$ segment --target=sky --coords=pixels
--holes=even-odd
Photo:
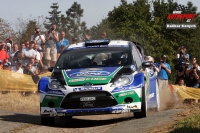
[[[59,11],[60,10],[62,14],[65,14],[65,11],[68,10],[75,1],[73,0],[0,0],[1,4],[0,12],[1,12],[0,18],[7,20],[10,24],[11,22],[12,28],[15,24],[18,17],[24,20],[38,18],[38,16],[49,17],[49,13],[47,12],[51,11],[50,6],[54,3],[58,3],[59,7]],[[88,28],[89,28],[99,23],[103,18],[107,17],[108,12],[113,10],[115,5],[116,8],[120,5],[121,1],[122,0],[76,0],[77,3],[81,5],[81,8],[85,10],[84,11],[82,21],[85,21]],[[200,4],[199,0],[190,0],[195,6],[199,7],[197,11],[200,11]],[[186,5],[188,1],[189,0],[177,0],[179,4],[183,4]],[[127,0],[128,3],[130,3],[134,1],[135,0]]]

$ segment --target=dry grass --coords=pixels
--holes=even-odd
[[[0,91],[0,104],[1,110],[17,112],[26,113],[39,113],[39,109],[40,103],[39,94],[31,94],[27,96],[23,96],[20,92],[9,92],[5,94],[2,94]]]
[[[172,119],[173,121],[170,122],[163,125],[163,124],[156,127],[145,133],[182,133],[189,132],[187,133],[193,132],[191,133],[196,133],[196,130],[200,131],[199,130],[200,116],[200,103],[197,104],[192,105],[188,104],[184,104],[182,108],[184,110],[182,111],[177,113]],[[194,125],[196,126],[195,128],[191,128],[192,126],[190,125]],[[182,131],[184,130],[185,132]],[[198,131],[197,133],[199,133]],[[197,127],[199,128],[196,128]]]

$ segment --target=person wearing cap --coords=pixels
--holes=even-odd
[[[69,45],[69,41],[65,38],[65,32],[63,31],[61,31],[59,35],[59,41],[56,43],[57,47],[57,59],[59,57],[62,51],[62,47],[67,47],[65,46]]]
[[[0,61],[1,59],[3,64],[8,62],[9,57],[8,53],[4,50],[4,48],[6,44],[4,42],[0,42]]]
[[[12,51],[11,46],[12,46],[11,43],[6,43],[5,48],[6,53],[7,52],[11,52]]]
[[[11,65],[10,64],[6,62],[6,63],[3,64],[3,69],[5,70],[9,70],[10,72],[11,68]]]
[[[158,79],[158,83],[159,89],[160,89],[162,90],[167,88],[168,86],[168,82],[169,76],[167,75],[171,74],[171,69],[170,65],[166,62],[167,57],[166,55],[162,55],[160,59],[160,62],[158,64],[159,72],[157,77]]]
[[[155,74],[157,77],[157,75],[159,71],[159,70],[154,63],[154,58],[151,56],[146,56],[145,58],[146,60],[144,61],[151,62],[151,66],[145,69],[145,72],[153,74]],[[154,73],[152,73],[152,72],[153,72]]]
[[[20,60],[16,62],[16,66],[11,67],[11,72],[14,72],[23,74],[22,63],[22,61]]]

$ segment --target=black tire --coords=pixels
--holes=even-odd
[[[73,116],[60,116],[61,119],[69,120],[72,119]]]
[[[145,86],[143,87],[142,88],[142,99],[141,112],[134,112],[134,118],[143,118],[147,116],[147,109],[146,96]]]
[[[41,117],[41,124],[44,125],[54,125],[55,122],[55,118],[53,117]]]

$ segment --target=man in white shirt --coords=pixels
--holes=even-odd
[[[36,53],[36,58],[34,62],[35,62],[35,63],[38,68],[38,71],[39,69],[41,73],[43,67],[42,56],[40,52],[39,54],[38,48],[38,44],[35,44],[33,48],[36,52],[37,54]]]
[[[146,56],[146,60],[147,62],[151,62],[151,66],[145,69],[145,71],[149,74],[151,75],[149,76],[153,76],[155,74],[157,77],[159,70],[155,65],[154,62],[154,58],[150,56]]]
[[[33,42],[35,41],[31,41],[29,45],[29,48],[26,48],[22,50],[22,65],[25,66],[30,62],[28,61],[32,58],[35,59],[37,54],[37,53],[33,48],[35,43]]]
[[[33,65],[32,66],[30,70],[34,73],[38,73],[38,68],[36,63],[35,65],[35,60],[34,59],[30,59],[29,62],[29,64]]]
[[[34,35],[31,36],[31,41],[34,41],[37,45],[38,43],[38,49],[41,50],[42,50],[41,45],[43,43],[45,43],[45,39],[44,35],[41,35],[40,33],[40,29],[39,28],[35,28],[35,32]]]
[[[20,59],[18,62],[17,60],[16,66],[11,67],[11,72],[14,72],[23,74],[22,63],[22,61]]]
[[[38,44],[34,44],[34,45],[33,49],[37,52],[36,53],[35,63],[40,63],[41,58],[40,54],[38,50]]]

